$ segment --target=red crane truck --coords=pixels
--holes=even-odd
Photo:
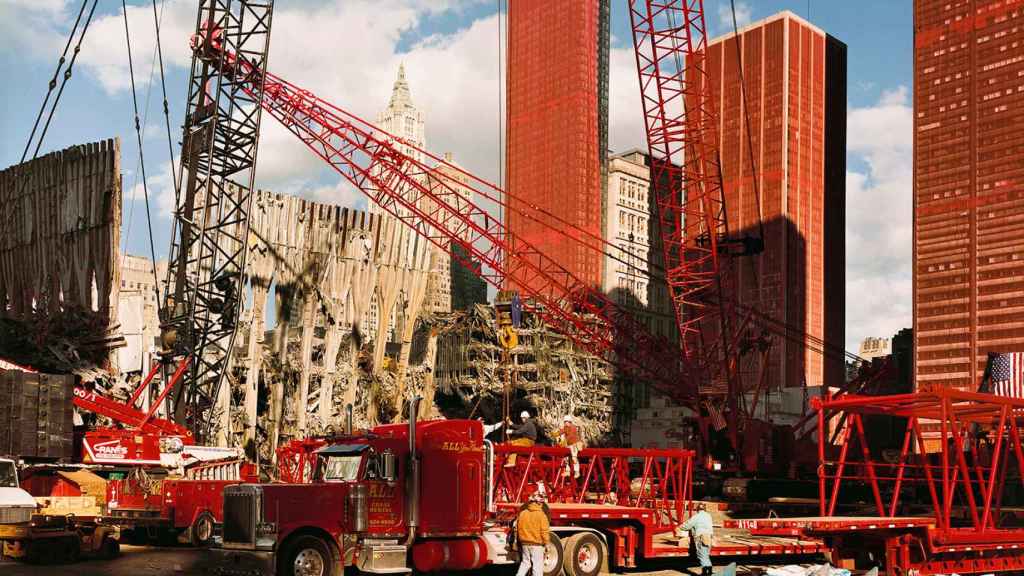
[[[515,563],[516,553],[508,547],[508,535],[526,485],[543,481],[549,494],[553,536],[546,555],[545,574],[592,575],[609,566],[628,567],[647,557],[689,557],[689,540],[673,533],[689,505],[694,453],[682,450],[593,449],[580,452],[580,479],[564,473],[568,449],[496,447],[484,440],[483,426],[476,420],[436,420],[417,423],[414,418],[407,424],[381,425],[369,431],[339,437],[319,448],[312,483],[242,484],[224,489],[224,523],[214,572],[226,575],[282,574],[292,576],[338,576],[348,565],[370,574],[474,571],[489,565]],[[820,541],[776,536],[761,539],[735,538],[723,532],[716,543],[716,555],[813,554],[823,551]],[[504,455],[517,454],[516,464],[507,467]],[[416,415],[415,401],[408,413]]]

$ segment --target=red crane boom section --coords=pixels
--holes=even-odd
[[[261,106],[342,176],[393,217],[401,221],[436,246],[450,253],[451,243],[462,245],[469,257],[459,259],[488,283],[501,289],[509,275],[524,280],[526,296],[532,300],[531,309],[550,326],[586,350],[615,363],[660,392],[691,406],[696,402],[697,382],[688,376],[675,344],[651,334],[634,315],[579,279],[528,242],[515,235],[485,209],[455,188],[469,188],[484,198],[504,204],[505,192],[401,139],[387,133],[356,116],[269,72],[265,73]],[[251,91],[259,80],[258,67],[230,53],[220,57],[217,31],[194,44],[209,63],[227,68],[223,71],[248,80],[241,85]],[[424,158],[437,163],[433,166],[401,151],[397,144],[421,152]],[[453,182],[452,171],[467,175],[469,182]]]
[[[155,364],[151,371],[126,404],[106,397],[94,391],[89,390],[79,385],[74,388],[73,404],[79,407],[111,419],[141,433],[159,436],[174,436],[186,439],[191,438],[192,434],[187,428],[171,421],[154,416],[156,410],[181,378],[189,363],[190,358],[186,357],[181,362],[171,379],[148,411],[144,412],[134,407],[135,402],[151,381],[160,368],[160,363]]]
[[[721,291],[720,243],[727,235],[726,218],[719,179],[716,127],[706,70],[707,33],[702,0],[630,0],[630,15],[651,166],[652,186],[657,207],[668,284],[684,354],[689,358],[702,353],[707,320],[712,315],[720,313]]]

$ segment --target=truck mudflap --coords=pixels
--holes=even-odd
[[[213,558],[210,572],[215,576],[272,576],[276,573],[275,554],[271,551],[235,550],[220,548],[215,548],[211,550]]]

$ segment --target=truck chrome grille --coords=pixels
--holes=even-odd
[[[0,508],[0,524],[12,524],[25,523],[30,521],[33,513],[33,509],[26,507],[19,507],[17,508]]]
[[[223,542],[225,547],[255,547],[256,541],[256,526],[262,519],[261,505],[262,491],[259,486],[251,485],[233,485],[224,488],[223,497],[224,501],[223,512]]]

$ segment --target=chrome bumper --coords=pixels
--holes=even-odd
[[[209,572],[215,576],[273,576],[276,570],[275,561],[275,554],[271,551],[261,551],[235,550],[219,548],[213,548],[212,553],[211,566]]]

